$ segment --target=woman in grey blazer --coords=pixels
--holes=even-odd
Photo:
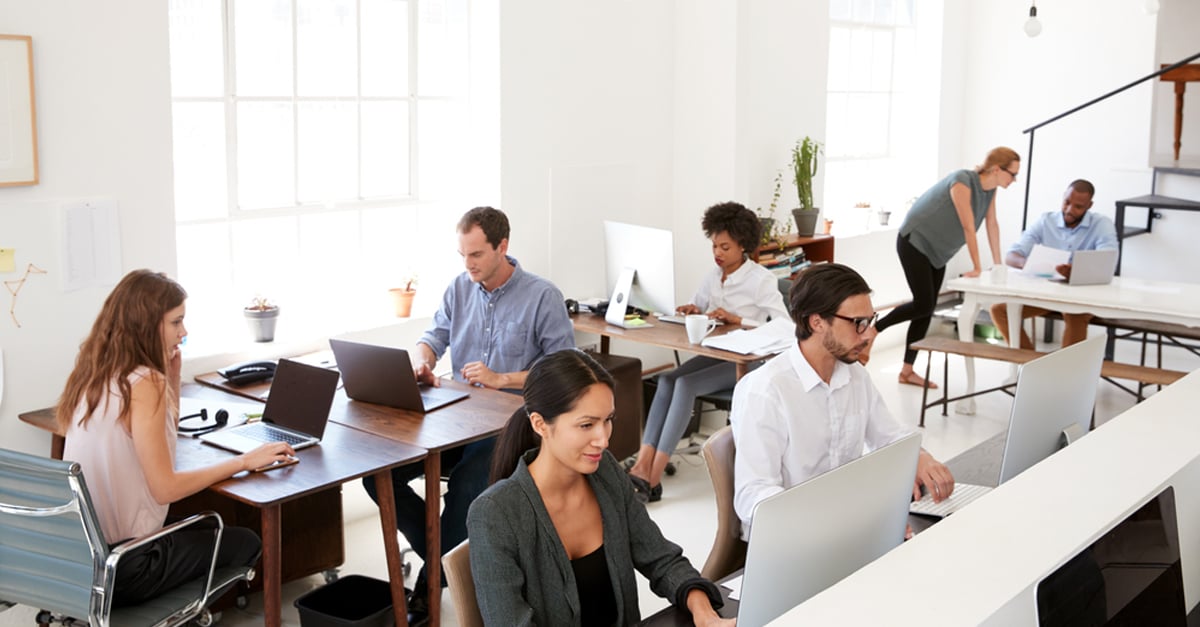
[[[492,469],[493,485],[471,504],[468,521],[472,573],[481,612],[487,625],[536,625],[551,626],[632,625],[640,620],[634,569],[648,578],[655,593],[690,611],[696,625],[734,625],[733,619],[721,619],[713,608],[722,604],[718,590],[691,566],[678,546],[666,540],[635,496],[625,473],[607,449],[614,411],[612,378],[592,359],[578,350],[564,350],[544,357],[533,365],[523,390],[525,406],[513,414],[497,442]]]

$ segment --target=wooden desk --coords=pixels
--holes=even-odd
[[[281,626],[282,504],[373,474],[381,490],[391,491],[391,469],[426,458],[425,449],[393,442],[336,424],[328,424],[322,444],[297,451],[300,463],[278,470],[260,473],[247,473],[218,483],[208,488],[211,492],[255,507],[260,511],[263,549],[261,569],[263,582],[265,624],[272,627]],[[407,625],[406,605],[396,528],[394,502],[384,499],[379,510],[397,625]],[[228,458],[232,453],[204,444],[193,438],[179,438],[176,451],[176,466],[181,469],[196,468]],[[63,438],[55,429],[53,408],[20,414],[20,420],[52,432],[61,458]]]
[[[655,326],[632,329],[627,329],[607,324],[603,317],[587,313],[570,315],[575,331],[597,334],[601,336],[600,353],[609,353],[611,338],[617,338],[668,349],[696,354],[735,363],[737,380],[747,373],[750,365],[765,358],[755,355],[746,355],[690,343],[684,325],[660,322],[652,315],[645,319]],[[719,336],[744,327],[726,324],[717,327],[709,337]]]
[[[1036,277],[1030,277],[1011,269],[1003,278],[996,280],[988,272],[974,278],[956,278],[947,282],[946,288],[963,293],[964,301],[958,323],[959,340],[966,342],[973,341],[975,320],[981,308],[996,303],[1008,303],[1009,337],[1014,340],[1020,337],[1021,310],[1024,304],[1066,313],[1089,313],[1100,317],[1145,320],[1200,328],[1200,285],[1117,277],[1109,285],[1073,286]],[[967,394],[975,391],[974,358],[966,358]],[[974,414],[974,399],[965,399],[955,407],[959,413]]]
[[[442,387],[470,392],[470,397],[425,414],[348,399],[343,389],[339,389],[330,412],[330,421],[387,439],[428,450],[429,454],[424,458],[426,517],[426,546],[432,551],[441,546],[440,507],[441,452],[498,434],[514,411],[524,403],[519,395],[471,386],[454,380],[441,379]],[[425,565],[429,588],[429,607],[432,626],[440,625],[441,575],[441,559],[429,559]],[[269,388],[269,381],[239,388],[227,387],[223,379],[214,373],[196,376],[197,381],[255,399],[261,398]],[[379,484],[378,494],[390,496],[390,474],[387,485]],[[380,504],[387,502],[393,505],[391,499],[381,498]],[[395,527],[390,536],[395,537]]]

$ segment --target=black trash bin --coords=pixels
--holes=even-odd
[[[388,582],[361,575],[349,575],[304,594],[295,600],[294,605],[298,610],[302,627],[393,627],[395,623],[390,586]]]

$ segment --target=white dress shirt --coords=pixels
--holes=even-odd
[[[735,389],[730,416],[736,448],[734,506],[742,524],[742,538],[748,539],[752,512],[760,501],[902,438],[914,431],[893,419],[865,368],[859,364],[837,363],[828,384],[822,381],[795,343],[791,348],[741,379]]]
[[[705,314],[720,308],[743,318],[742,326],[758,326],[770,319],[785,318],[789,316],[778,287],[778,277],[757,263],[748,259],[722,283],[722,269],[718,266],[705,276],[691,302]]]

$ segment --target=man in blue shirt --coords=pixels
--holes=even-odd
[[[549,281],[524,271],[514,258],[507,256],[509,224],[505,213],[490,207],[479,207],[466,212],[457,225],[460,252],[466,269],[446,290],[431,327],[421,336],[413,353],[415,374],[420,382],[437,386],[440,380],[432,373],[438,359],[451,347],[454,379],[477,386],[519,392],[533,363],[544,355],[574,346],[574,332],[560,291]],[[466,519],[470,503],[486,489],[495,437],[442,452],[442,469],[450,475],[442,518],[441,555],[467,538]],[[422,560],[427,560],[424,501],[407,483],[422,474],[421,462],[393,470],[393,482],[398,527]],[[409,600],[410,625],[422,624],[427,617],[427,584],[423,567]],[[379,503],[373,478],[365,477],[363,483],[372,499]]]
[[[1017,242],[1008,250],[1005,263],[1019,269],[1024,267],[1027,258],[1036,244],[1071,252],[1082,250],[1116,250],[1118,245],[1114,223],[1107,217],[1089,212],[1094,194],[1094,186],[1088,181],[1081,179],[1072,182],[1066,190],[1061,211],[1047,212],[1025,231]],[[1063,347],[1086,339],[1091,314],[1064,314]],[[991,318],[1007,341],[1008,321],[1006,303],[997,303],[990,308]],[[1026,305],[1022,309],[1022,319],[1047,314],[1049,310]],[[1020,348],[1034,349],[1035,345],[1022,329]],[[1056,271],[1069,278],[1071,267],[1070,263],[1057,266]]]

